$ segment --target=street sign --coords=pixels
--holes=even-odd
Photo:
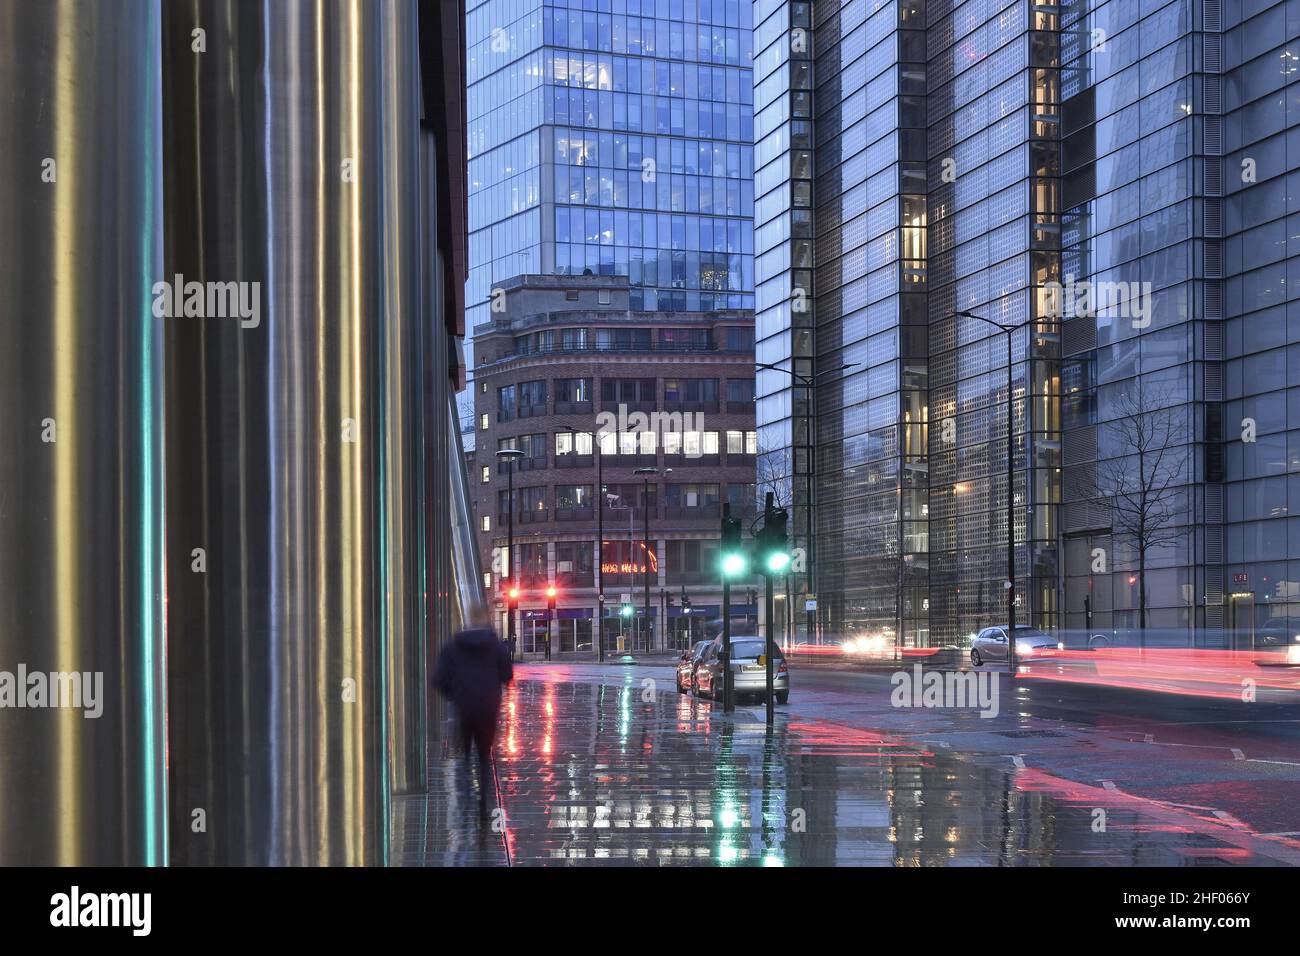
[[[813,612],[817,610],[817,598],[810,598],[805,601],[805,612]]]

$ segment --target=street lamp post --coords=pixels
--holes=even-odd
[[[1014,631],[1016,625],[1015,594],[1014,484],[1014,446],[1013,347],[1012,334],[1019,326],[1002,324],[969,311],[960,310],[952,312],[954,316],[960,316],[979,320],[999,329],[1005,334],[1007,345],[1007,472],[1006,477],[1007,539],[1007,579],[1005,585],[1007,593],[1007,617],[1008,621],[1007,644],[1009,678],[1014,678],[1016,674],[1016,651]]]
[[[515,463],[518,459],[524,457],[524,451],[512,446],[496,451],[498,459],[508,462],[508,527],[507,548],[508,566],[507,591],[516,584],[516,558],[514,550],[513,525],[514,525],[513,478]],[[511,654],[515,655],[517,646],[515,613],[507,599],[508,633],[508,644]]]
[[[805,464],[805,535],[807,550],[807,563],[805,593],[817,594],[813,500],[813,481],[814,477],[813,460],[815,448],[810,413],[808,453],[808,460]],[[792,357],[789,368],[782,368],[779,364],[757,363],[755,368],[785,372],[790,375],[792,388],[798,386],[808,389],[810,393],[815,389],[818,379],[856,367],[860,363],[845,363],[836,368],[823,370],[812,375],[804,375],[795,371]],[[809,639],[815,641],[814,633],[816,629],[815,620],[819,612],[808,612],[814,616],[809,622]],[[815,408],[815,401],[810,394],[809,409]]]
[[[645,466],[634,469],[634,475],[643,476],[643,533],[644,569],[643,578],[644,586],[643,609],[646,638],[646,651],[650,651],[653,638],[653,627],[650,615],[650,561],[649,538],[649,501],[648,497],[649,477],[660,475],[660,469],[653,466]],[[666,468],[662,471],[665,476],[671,473],[672,468]]]

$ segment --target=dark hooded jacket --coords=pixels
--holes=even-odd
[[[509,652],[493,630],[484,627],[460,631],[441,651],[434,671],[434,683],[437,689],[449,699],[462,717],[471,720],[495,717],[499,709],[502,687],[513,679],[513,670]]]

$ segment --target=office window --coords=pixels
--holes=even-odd
[[[664,384],[664,402],[707,403],[716,403],[718,379],[665,379]]]
[[[751,379],[733,379],[727,381],[727,401],[740,403],[747,402],[752,402],[755,396],[755,381]]]
[[[560,456],[575,454],[582,456],[590,456],[593,452],[593,437],[591,433],[577,432],[561,432],[555,434],[555,455]]]
[[[591,485],[557,485],[555,489],[555,501],[557,510],[564,509],[586,508],[591,506],[591,496],[592,492]]]
[[[577,378],[575,379],[558,379],[554,381],[556,403],[589,403],[592,399],[592,378]]]
[[[754,329],[749,327],[727,327],[725,331],[726,348],[730,351],[753,351],[755,346],[755,336]]]
[[[490,466],[486,465],[482,467],[482,483],[490,483],[490,477],[491,471]]]
[[[491,519],[489,515],[483,515],[481,518],[481,531],[488,532],[491,530]]]
[[[689,431],[684,433],[682,442],[683,454],[687,457],[699,457],[709,455],[717,455],[719,450],[719,433],[711,431],[707,432]]]

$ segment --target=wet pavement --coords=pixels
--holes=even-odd
[[[397,800],[393,862],[408,865],[947,865],[951,866],[1120,865],[1178,866],[1300,863],[1300,841],[1283,834],[1262,834],[1232,814],[1195,800],[1129,792],[1091,772],[1064,775],[1034,756],[1036,746],[1069,744],[1088,760],[1091,745],[1009,715],[1014,729],[967,714],[951,737],[931,739],[939,728],[865,727],[860,695],[834,689],[804,693],[804,707],[783,708],[768,731],[760,708],[741,708],[728,717],[710,703],[674,693],[670,669],[589,667],[522,666],[506,698],[496,764],[502,819],[482,828],[464,801],[459,759],[439,753],[432,762],[430,795]],[[1292,777],[1275,780],[1288,807],[1296,790]],[[952,745],[965,732],[973,746]],[[978,741],[997,737],[991,749]]]
[[[451,867],[508,865],[503,827],[499,823],[494,827],[491,820],[486,827],[478,821],[477,766],[467,767],[453,748],[453,728],[449,722],[437,728],[430,746],[428,790],[423,794],[393,797],[393,829],[390,842],[390,864],[396,866],[426,866]]]

